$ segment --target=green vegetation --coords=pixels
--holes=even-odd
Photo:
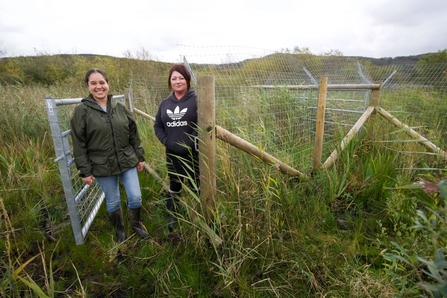
[[[446,193],[444,180],[447,175],[446,161],[433,154],[428,154],[418,143],[400,139],[403,132],[377,117],[369,121],[359,136],[350,143],[332,168],[313,172],[311,181],[298,181],[223,143],[219,143],[215,224],[211,227],[206,225],[200,213],[199,199],[190,193],[184,195],[179,230],[175,233],[168,232],[160,182],[147,174],[140,174],[143,193],[143,219],[151,235],[150,241],[131,235],[123,244],[117,244],[104,205],[100,210],[83,245],[75,246],[66,208],[43,99],[47,96],[58,98],[82,97],[86,91],[82,84],[83,75],[89,67],[103,68],[109,73],[113,94],[121,94],[131,84],[137,108],[153,115],[159,100],[167,95],[166,71],[170,65],[157,62],[103,57],[54,56],[0,60],[0,95],[2,107],[0,111],[0,271],[0,296],[5,297],[397,297],[440,297],[445,291]],[[290,118],[310,118],[305,110],[297,108],[292,94],[285,89],[259,95],[247,93],[236,101],[243,107],[253,109],[250,114],[265,115],[279,124],[275,133],[261,124],[240,129],[237,134],[247,140],[255,134],[263,135],[266,150],[284,143],[281,160],[287,160],[287,155],[299,154],[285,144],[304,142],[310,138],[300,126],[293,135]],[[417,88],[396,89],[405,101],[397,101],[392,92],[386,92],[381,100],[396,112],[402,122],[410,121],[414,126],[425,126],[424,135],[445,142],[445,95],[438,90],[430,93]],[[162,148],[153,133],[150,120],[137,117],[149,164],[162,176],[166,175]],[[242,109],[231,110],[228,102],[220,101],[222,127],[238,126],[228,118],[239,114]],[[213,231],[223,240],[221,245],[213,241]],[[308,158],[303,156],[290,156],[290,161]],[[127,232],[131,231],[126,218]],[[249,72],[242,69],[245,78]]]
[[[440,50],[436,53],[431,53],[423,56],[421,60],[417,63],[422,64],[442,63],[447,63],[447,49],[443,49],[445,50]]]

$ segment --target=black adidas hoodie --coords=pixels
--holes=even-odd
[[[195,150],[195,141],[197,134],[196,128],[197,126],[197,98],[194,90],[190,88],[183,97],[179,100],[172,94],[160,103],[155,119],[154,128],[155,133],[160,142],[166,146],[166,152],[178,155],[185,155],[189,153],[189,149]]]

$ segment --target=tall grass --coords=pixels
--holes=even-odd
[[[223,143],[219,143],[215,222],[210,227],[201,215],[199,198],[192,192],[184,191],[181,199],[182,207],[179,216],[179,228],[174,234],[168,231],[161,182],[148,175],[140,174],[143,196],[143,220],[151,235],[150,240],[142,240],[132,234],[126,217],[125,222],[129,237],[123,244],[117,244],[104,205],[100,210],[88,234],[85,244],[76,246],[71,232],[44,105],[44,97],[83,97],[85,89],[72,90],[63,86],[43,87],[7,86],[0,89],[1,101],[5,108],[0,110],[1,141],[0,148],[0,232],[0,295],[7,297],[333,297],[394,297],[400,295],[424,295],[425,291],[417,287],[417,281],[429,279],[418,266],[406,272],[389,263],[384,254],[395,249],[393,242],[429,255],[432,245],[416,242],[417,233],[409,229],[419,208],[436,208],[444,203],[413,184],[420,169],[434,164],[445,169],[445,163],[434,156],[423,154],[421,147],[413,142],[399,142],[400,135],[393,127],[378,119],[372,120],[340,156],[335,165],[327,170],[315,171],[310,181],[299,181],[281,174],[274,168]],[[290,133],[289,117],[262,97],[248,97],[243,100],[262,102],[250,108],[265,110],[282,121],[276,135],[261,126],[246,132],[237,131],[243,137],[252,133],[264,134],[266,149],[284,138],[306,137]],[[137,118],[148,162],[162,178],[166,177],[163,149],[153,134],[151,120]],[[151,90],[138,86],[136,108],[154,115],[159,99]],[[302,117],[308,117],[304,110],[286,109],[293,113],[302,113]],[[282,100],[288,104],[288,94],[279,94]],[[301,160],[302,156],[293,156],[291,160]],[[222,242],[214,241],[216,234]]]

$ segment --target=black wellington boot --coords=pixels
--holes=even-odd
[[[119,242],[123,242],[126,238],[123,221],[122,211],[121,208],[113,212],[109,213],[110,218],[113,225],[115,227],[117,240]]]
[[[177,217],[176,219],[175,214],[177,211],[177,199],[175,194],[169,193],[167,198],[166,201],[166,205],[168,212],[168,217],[167,215],[168,223],[168,228],[170,232],[174,231],[176,228],[178,224]]]
[[[138,208],[134,209],[128,208],[128,213],[132,229],[142,238],[145,239],[149,237],[150,236],[143,224],[141,223],[140,218],[140,212],[141,208]]]

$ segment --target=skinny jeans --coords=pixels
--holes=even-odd
[[[136,209],[141,207],[142,203],[142,197],[138,175],[138,172],[136,166],[120,174],[106,177],[95,177],[95,179],[98,183],[103,191],[105,195],[107,211],[110,213],[114,212],[121,208],[121,202],[119,186],[119,179],[120,179],[125,189],[127,197],[127,207],[132,209]]]

